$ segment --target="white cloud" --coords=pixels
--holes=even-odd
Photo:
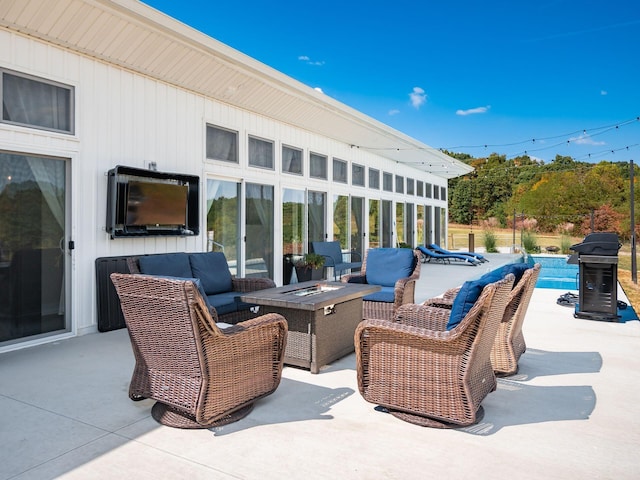
[[[422,88],[418,87],[414,87],[412,92],[409,95],[411,104],[414,108],[418,109],[427,102],[427,96]]]
[[[316,87],[313,89],[321,93],[324,93],[322,89],[320,87]]]
[[[580,145],[590,145],[599,146],[607,144],[603,141],[596,141],[591,138],[588,134],[584,134],[577,137],[573,137],[568,140],[571,144],[572,143]]]
[[[303,55],[299,56],[298,55],[298,60],[302,61],[310,65],[317,66],[321,66],[325,64],[325,61],[312,61],[309,56]]]
[[[390,116],[394,116],[400,113],[400,110],[396,109],[393,109],[388,112],[388,113]]]
[[[456,115],[464,116],[474,114],[479,114],[486,113],[490,108],[490,106],[486,106],[484,107],[478,107],[470,109],[464,110],[460,109],[456,111]]]
[[[605,96],[609,93],[605,90],[601,90],[600,93],[601,96]]]

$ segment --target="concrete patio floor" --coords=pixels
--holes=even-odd
[[[178,430],[159,425],[149,416],[153,401],[132,402],[126,394],[134,362],[126,330],[99,333],[0,354],[0,479],[113,479],[117,478],[156,479],[422,479],[426,478],[565,479],[640,479],[640,332],[640,322],[612,323],[573,318],[572,309],[555,304],[561,290],[536,289],[524,325],[528,351],[521,357],[519,374],[498,381],[498,389],[483,400],[484,418],[474,426],[452,430],[423,429],[377,411],[358,394],[355,372],[355,356],[350,354],[313,375],[303,369],[284,367],[282,382],[274,394],[257,402],[252,414],[237,423],[211,430]],[[482,266],[423,264],[416,302],[423,300],[511,259],[501,254]]]

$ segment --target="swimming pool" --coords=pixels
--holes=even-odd
[[[543,288],[569,290],[579,290],[578,282],[579,268],[577,264],[567,264],[567,260],[570,256],[560,255],[549,256],[537,255],[530,255],[528,260],[530,264],[537,263],[541,263],[541,269],[540,274],[535,288]]]

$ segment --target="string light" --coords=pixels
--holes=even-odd
[[[430,147],[399,148],[395,147],[370,147],[355,145],[349,145],[353,148],[360,148],[373,151],[435,151],[442,153],[465,149],[471,149],[484,148],[482,149],[511,147],[528,144],[539,145],[550,140],[563,139],[562,141],[546,146],[541,146],[538,148],[530,148],[509,156],[504,156],[508,159],[513,159],[524,155],[528,156],[533,153],[573,144],[576,144],[582,138],[570,138],[578,134],[592,138],[606,133],[612,130],[618,130],[622,127],[640,121],[640,116],[615,124],[607,125],[591,129],[582,129],[563,134],[546,137],[534,137],[529,140],[499,144],[463,145],[452,147],[441,147],[437,149]],[[607,150],[595,153],[588,153],[574,159],[586,158],[591,159],[603,154],[615,154],[616,151],[625,150],[629,151],[631,149],[639,146],[639,144],[634,144],[611,150]]]

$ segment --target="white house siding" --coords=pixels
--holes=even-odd
[[[0,66],[55,81],[75,87],[75,135],[66,135],[0,123],[0,150],[68,158],[71,163],[72,238],[77,246],[73,252],[71,310],[74,335],[97,331],[95,277],[94,259],[101,257],[176,251],[203,251],[206,247],[206,178],[215,177],[270,184],[275,187],[276,210],[275,255],[279,256],[281,232],[281,210],[278,206],[283,187],[326,191],[329,209],[335,194],[426,204],[446,208],[446,199],[437,200],[368,189],[350,185],[352,161],[379,170],[381,187],[383,171],[432,184],[437,187],[446,186],[446,179],[386,159],[362,148],[358,148],[228,105],[98,60],[8,30],[0,29]],[[197,237],[159,237],[110,239],[105,230],[107,171],[117,165],[146,168],[150,162],[156,162],[158,170],[201,176],[201,234]],[[205,132],[207,123],[238,131],[240,165],[205,160]],[[247,135],[252,135],[274,141],[276,163],[273,171],[247,166]],[[303,149],[305,162],[303,177],[281,173],[280,155],[283,144]],[[327,155],[329,181],[308,179],[308,160],[310,152]],[[349,163],[349,184],[335,184],[331,181],[333,156]],[[330,237],[332,214],[330,210],[327,215]]]

